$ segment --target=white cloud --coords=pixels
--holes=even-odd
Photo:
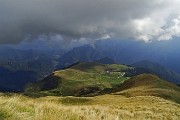
[[[168,25],[168,26],[164,28],[162,33],[159,37],[158,40],[166,40],[173,39],[171,38],[175,36],[179,37],[180,35],[180,16],[176,18],[171,20],[170,25]]]

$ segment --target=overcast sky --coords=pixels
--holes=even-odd
[[[160,40],[169,40],[173,37],[180,37],[180,0],[0,0],[0,43],[18,43],[25,39],[33,39],[38,37],[41,35],[46,35],[51,38],[54,36],[60,36],[60,39],[71,40],[71,39],[82,40],[92,40],[109,38],[130,39],[147,41]]]

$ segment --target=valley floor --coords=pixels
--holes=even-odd
[[[150,119],[167,120],[165,119],[172,120],[180,120],[180,104],[157,97],[151,96],[147,96],[129,97],[129,98],[119,95],[105,95],[93,97],[52,97],[52,96],[37,98],[31,98],[21,95],[15,94],[17,95],[10,95],[0,94],[0,120],[67,120],[105,120],[136,119],[138,120],[143,119],[145,120]]]

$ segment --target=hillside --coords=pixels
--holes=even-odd
[[[28,95],[48,96],[46,95],[69,96],[91,96],[114,92],[114,91],[118,90],[121,91],[127,86],[126,84],[130,85],[132,90],[136,81],[138,85],[142,87],[142,86],[146,88],[153,88],[151,93],[154,93],[151,95],[156,95],[159,97],[165,96],[170,98],[171,100],[171,95],[174,90],[177,95],[176,95],[179,99],[179,87],[173,84],[161,79],[156,76],[152,75],[150,75],[151,71],[147,71],[143,69],[138,69],[118,64],[104,64],[93,62],[88,62],[84,63],[77,63],[63,70],[53,72],[53,73],[42,80],[28,86],[24,92]],[[129,71],[134,71],[138,73],[142,75],[135,76],[137,75],[130,75]],[[159,94],[158,94],[156,90],[160,91],[164,92]],[[176,98],[172,98],[172,99],[176,101],[178,99]],[[146,73],[148,74],[141,74],[141,71],[142,73]],[[122,83],[125,81],[124,85]],[[128,78],[132,77],[132,79]],[[143,93],[140,92],[142,95]],[[162,94],[167,93],[164,95]],[[127,83],[130,82],[129,84]]]
[[[92,62],[88,62],[86,63],[78,63],[66,69],[54,72],[41,81],[34,84],[28,86],[25,91],[25,95],[36,96],[92,96],[104,94],[108,93],[112,93],[118,95],[123,95],[127,97],[142,96],[154,96],[172,100],[176,102],[180,103],[180,88],[174,84],[168,82],[154,75],[148,74],[143,74],[135,76],[131,76],[132,78],[128,77],[126,71],[136,70],[136,69],[124,65],[116,64],[103,64]]]
[[[122,95],[127,97],[144,96],[155,96],[170,100],[174,101],[178,103],[180,103],[180,87],[176,86],[176,85],[163,80],[158,77],[154,75],[148,74],[140,74],[142,75],[135,76],[126,81],[119,87],[118,92],[114,93],[117,95]]]
[[[70,95],[75,96],[89,96],[101,94],[103,92],[107,92],[117,87],[122,83],[130,77],[124,77],[124,72],[121,72],[127,69],[129,69],[127,66],[123,65],[112,64],[112,65],[106,64],[108,65],[92,62],[88,62],[86,63],[80,63],[63,70],[53,72],[53,73],[41,81],[38,82],[27,87],[26,92],[28,94],[34,93],[40,95],[61,95],[66,96]]]
[[[151,96],[143,96],[127,97],[120,95],[105,95],[93,97],[56,97],[52,96],[36,98],[31,98],[26,96],[9,94],[9,95],[4,94],[0,94],[0,119],[3,120],[28,120],[26,119],[33,120],[122,120],[120,119],[127,120],[142,120],[146,119],[151,120],[180,120],[180,105],[174,102],[163,99],[159,97]]]

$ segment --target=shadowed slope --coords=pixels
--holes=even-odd
[[[140,74],[142,75],[135,76],[124,82],[119,88],[119,92],[114,93],[117,95],[122,95],[127,97],[144,96],[152,96],[163,97],[161,98],[172,100],[178,103],[180,103],[180,87],[177,86],[173,84],[166,81],[162,80],[158,77],[154,75],[148,74]]]

